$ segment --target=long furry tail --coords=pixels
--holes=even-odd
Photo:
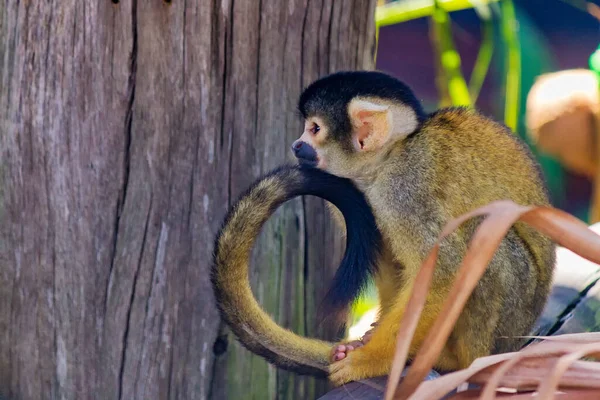
[[[333,309],[344,308],[358,295],[375,269],[381,242],[381,237],[372,212],[364,196],[349,180],[337,177],[316,169],[296,166],[277,169],[259,180],[243,195],[231,209],[216,240],[212,276],[212,281],[220,313],[244,346],[279,367],[302,374],[326,376],[332,344],[320,340],[303,337],[277,325],[259,305],[251,291],[248,276],[250,255],[255,240],[265,222],[282,203],[299,195],[313,195],[331,202],[343,213],[346,225],[346,248],[344,256],[325,301]]]

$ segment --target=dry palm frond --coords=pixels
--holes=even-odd
[[[560,245],[593,262],[600,263],[600,237],[579,220],[566,213],[551,207],[524,207],[509,201],[499,201],[473,211],[448,223],[436,244],[425,261],[413,286],[413,293],[404,315],[398,335],[396,353],[386,389],[385,399],[440,399],[464,383],[479,385],[478,389],[471,389],[455,394],[452,399],[559,399],[600,399],[600,362],[582,361],[584,357],[600,357],[600,333],[571,334],[547,337],[535,337],[543,341],[534,343],[518,352],[489,356],[475,360],[469,368],[445,375],[435,380],[422,382],[435,363],[468,299],[502,240],[513,224],[518,221],[525,222],[551,238]],[[398,386],[399,379],[407,360],[409,346],[424,306],[436,261],[440,242],[468,219],[483,215],[487,216],[475,232],[451,290],[441,312],[412,363],[406,376]]]

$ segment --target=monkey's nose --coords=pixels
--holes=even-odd
[[[304,142],[297,140],[292,145],[292,150],[296,156],[298,154],[303,146]]]
[[[316,166],[318,163],[318,156],[314,148],[309,144],[300,140],[298,140],[293,143],[292,147],[292,151],[294,152],[295,157],[299,160],[301,164]]]

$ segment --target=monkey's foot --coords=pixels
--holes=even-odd
[[[389,366],[386,367],[385,360],[381,361],[371,359],[364,352],[364,347],[351,352],[344,359],[332,363],[329,367],[329,379],[336,387],[352,381],[357,381],[364,379],[385,375],[389,371]]]
[[[342,360],[352,351],[359,348],[368,343],[371,338],[374,328],[372,328],[363,335],[360,340],[356,340],[344,343],[339,343],[333,347],[332,352],[331,361],[334,362]],[[377,323],[373,323],[371,326],[375,327]]]
[[[369,346],[365,346],[346,354],[344,359],[332,363],[329,367],[329,379],[335,386],[339,386],[349,382],[380,376],[388,374],[391,366],[391,360],[384,356],[378,356],[367,350]]]
[[[329,368],[329,380],[336,386],[340,386],[346,383],[356,380],[362,379],[362,377],[357,377],[355,372],[352,366],[351,355],[352,354],[344,355],[344,358],[331,364]]]

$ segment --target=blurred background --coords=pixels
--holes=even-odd
[[[544,73],[563,70],[587,68],[589,59],[600,43],[600,24],[586,9],[586,2],[553,0],[516,0],[513,5],[517,27],[516,33],[520,58],[520,67],[516,72],[520,78],[517,133],[530,142],[525,117],[527,96],[537,77]],[[432,18],[415,18],[402,22],[380,27],[376,64],[376,68],[394,74],[407,82],[420,96],[426,107],[431,110],[439,105],[439,93],[434,77],[440,73],[436,55],[439,51],[432,36]],[[499,120],[504,120],[506,101],[506,78],[507,74],[506,55],[511,38],[504,34],[502,24],[512,17],[503,15],[506,10],[499,3],[480,6],[490,10],[493,35],[491,39],[493,48],[488,71],[474,106]],[[549,184],[554,205],[589,222],[589,211],[592,192],[592,183],[590,178],[561,166],[557,159],[536,151],[540,158]],[[454,46],[460,57],[462,72],[468,85],[484,38],[486,21],[476,9],[464,4],[465,9],[449,13]],[[416,9],[422,1],[402,0],[378,3],[381,5],[413,4]],[[453,3],[460,7],[460,3],[478,3],[474,2],[440,1],[444,8]]]

